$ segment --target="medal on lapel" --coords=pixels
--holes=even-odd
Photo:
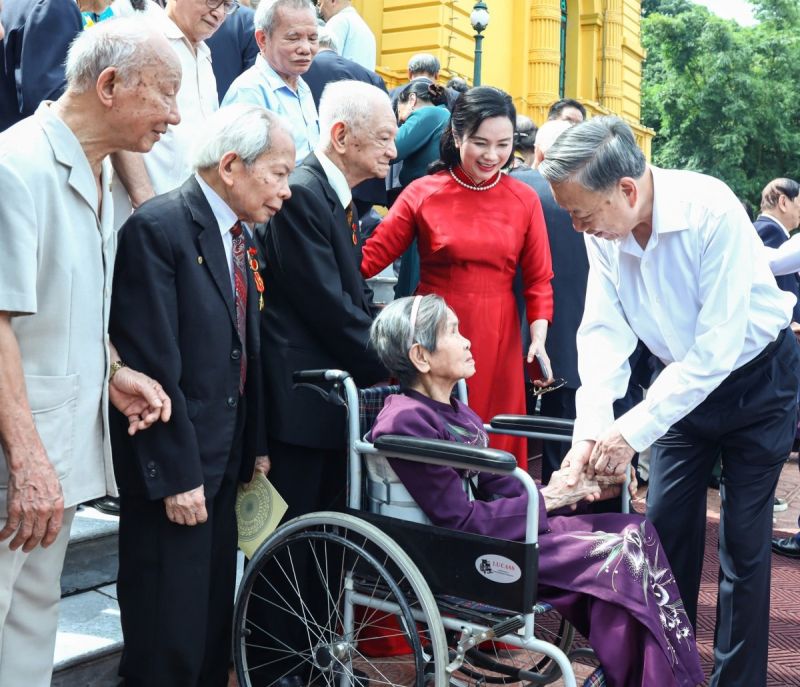
[[[265,288],[264,283],[259,271],[259,264],[257,258],[257,249],[252,247],[247,250],[249,256],[248,263],[253,275],[255,286],[259,296],[259,311],[263,310],[264,306],[264,295]]]
[[[346,219],[351,228],[353,245],[357,245],[358,241],[358,223],[354,219],[353,207],[352,203],[348,207],[346,211]]]

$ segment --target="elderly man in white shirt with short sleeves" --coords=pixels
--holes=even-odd
[[[581,385],[576,397],[577,413],[572,448],[564,460],[577,480],[578,472],[620,474],[628,470],[633,453],[652,444],[647,514],[657,528],[691,620],[695,622],[704,548],[707,481],[718,455],[722,454],[719,603],[715,640],[715,664],[710,684],[715,687],[757,687],[766,685],[770,584],[770,542],[774,490],[795,434],[800,366],[796,340],[788,330],[795,297],[779,289],[761,253],[761,243],[735,194],[721,181],[693,172],[666,170],[647,165],[629,126],[617,117],[596,117],[561,134],[538,169],[550,183],[557,202],[569,212],[576,230],[584,232],[590,265],[585,312],[577,337]],[[611,403],[625,394],[630,372],[627,359],[640,339],[665,366],[644,400],[615,421]]]
[[[182,78],[176,93],[181,122],[163,132],[151,151],[145,155],[122,153],[115,155],[114,166],[122,184],[115,184],[115,223],[118,227],[130,214],[131,210],[155,195],[163,194],[180,186],[193,172],[189,160],[190,150],[197,137],[202,135],[205,120],[219,108],[215,77],[213,73],[210,50],[204,41],[216,32],[227,16],[238,8],[238,3],[233,0],[167,0],[164,12],[150,11],[147,19],[155,29],[163,33],[178,56],[182,70]]]

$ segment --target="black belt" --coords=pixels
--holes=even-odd
[[[750,369],[771,356],[781,344],[786,335],[789,328],[787,327],[780,332],[775,340],[770,343],[754,358],[732,372],[730,377],[736,376]]]

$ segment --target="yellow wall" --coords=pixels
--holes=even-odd
[[[617,113],[631,124],[644,151],[649,158],[653,132],[640,124],[641,65],[644,55],[640,40],[640,0],[567,0],[566,72],[565,96],[579,99],[591,113]],[[544,121],[549,105],[559,98],[561,0],[485,0],[490,12],[490,25],[484,33],[482,83],[494,85],[511,93],[520,113],[529,115],[537,123]],[[468,19],[475,0],[353,0],[353,5],[370,25],[376,36],[378,48],[378,69],[391,87],[405,81],[407,60],[416,52],[429,52],[437,56],[443,66],[440,77],[443,82],[456,75],[472,80],[474,48],[473,32]]]

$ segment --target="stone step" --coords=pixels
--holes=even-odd
[[[110,584],[116,581],[118,562],[118,518],[104,514],[92,508],[83,507],[76,513],[73,523],[61,578],[62,597],[64,597]]]
[[[116,593],[116,585],[110,584],[96,589],[80,592],[61,600],[58,631],[55,650],[54,670],[51,687],[114,687],[120,682],[117,673],[122,646],[122,635]]]

